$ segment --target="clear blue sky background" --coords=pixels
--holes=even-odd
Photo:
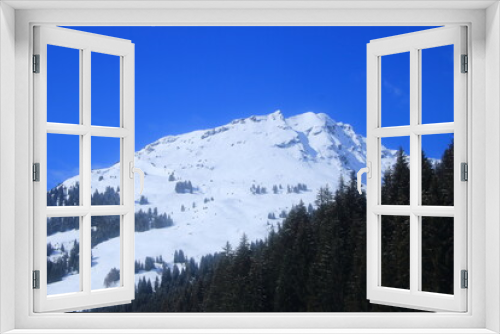
[[[286,117],[309,111],[326,113],[336,120],[351,124],[358,133],[366,136],[366,45],[371,40],[425,29],[429,27],[70,27],[78,30],[127,39],[135,43],[136,57],[136,150],[164,136],[223,125],[234,119],[270,113],[280,109]],[[434,50],[425,50],[423,56],[423,123],[453,121],[452,60],[452,47],[444,47]],[[53,47],[49,50],[48,121],[78,122],[78,51]],[[382,58],[382,72],[383,126],[402,125],[408,124],[409,96],[409,56],[402,54]],[[92,54],[92,124],[118,126],[118,60],[115,56]],[[78,160],[67,155],[67,148],[78,148],[78,140],[49,139],[49,164],[48,187],[52,187],[78,171]],[[103,145],[92,147],[92,168],[99,168],[113,164],[118,160],[119,152],[112,152]],[[450,135],[434,140],[426,139],[427,154],[438,159],[450,140]],[[387,140],[393,149],[400,145],[408,149],[404,139]]]

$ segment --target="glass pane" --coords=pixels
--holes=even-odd
[[[421,52],[421,65],[422,71],[421,75],[422,123],[425,124],[431,123],[450,122],[454,122],[454,61],[453,57],[454,49],[453,45],[448,45],[434,48],[424,49]]]
[[[80,156],[79,152],[80,144],[79,136],[73,135],[51,134],[47,134],[47,206],[72,206],[79,205],[80,160]]]
[[[52,45],[47,45],[47,122],[79,124],[80,120],[80,50]]]
[[[433,135],[421,135],[422,155],[422,205],[447,206],[454,206],[454,134],[435,134]]]
[[[99,137],[92,137],[91,142],[92,151],[91,156],[92,175],[91,182],[91,190],[92,192],[91,205],[120,205],[120,185],[121,180],[120,173],[121,168],[120,166],[121,138]]]
[[[450,294],[453,294],[454,264],[454,219],[449,217],[421,217],[422,227],[422,291]]]
[[[410,285],[410,226],[409,217],[397,216],[382,216],[382,236],[381,250],[382,274],[382,286],[404,289],[409,289]]]
[[[79,273],[80,265],[80,232],[79,227],[80,217],[54,217],[47,219],[47,294],[51,295],[74,292],[80,292],[80,277]]]
[[[92,232],[91,230],[91,256],[92,260],[91,279],[91,290],[110,288],[120,286],[121,241],[120,238],[120,216],[93,216],[91,219]]]
[[[410,140],[408,136],[402,137],[381,138],[381,177],[382,193],[381,205],[410,205],[410,187],[409,150]]]
[[[120,57],[118,56],[92,52],[91,59],[91,110],[92,108],[91,121],[92,125],[120,127]]]
[[[410,125],[410,52],[404,52],[404,53],[382,56],[381,61],[381,126],[385,127]]]

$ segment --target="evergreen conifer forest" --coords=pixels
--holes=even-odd
[[[135,274],[156,270],[161,273],[161,280],[149,281],[143,276],[136,286],[135,299],[129,304],[90,310],[92,312],[339,312],[408,311],[404,309],[371,304],[366,298],[366,195],[357,193],[355,175],[353,171],[348,180],[340,179],[336,190],[332,191],[326,186],[319,189],[314,206],[301,203],[279,216],[284,220],[262,240],[250,240],[243,234],[238,245],[222,244],[219,252],[204,255],[198,262],[188,256],[189,250],[175,250],[173,265],[167,264],[161,256],[145,258],[144,263],[136,259]],[[453,294],[453,218],[441,217],[421,217],[422,240],[422,289],[426,291]],[[381,216],[382,255],[382,286],[409,289],[410,238],[409,217],[397,216]],[[453,142],[444,152],[440,160],[432,161],[422,152],[422,205],[453,206]],[[410,181],[409,157],[399,148],[395,164],[382,175],[382,204],[395,205],[409,205]],[[47,243],[47,283],[61,281],[64,276],[79,273],[79,241],[75,240],[70,250]],[[97,216],[92,218],[92,247],[110,239],[119,237],[119,216]],[[150,208],[145,211],[141,209],[135,213],[135,231],[140,232],[173,226],[174,222],[170,216]],[[78,183],[67,189],[58,186],[47,193],[47,205],[78,205],[79,187]],[[48,235],[80,228],[77,217],[48,218],[47,225]],[[109,187],[102,193],[94,192],[91,199],[93,205],[120,204],[119,189]],[[105,279],[104,286],[110,287],[120,280],[120,270],[113,267]],[[147,204],[147,198],[141,198],[139,205]],[[63,255],[50,258],[55,253]]]
[[[221,251],[203,256],[198,263],[179,250],[176,263],[171,267],[162,261],[163,267],[161,279],[153,282],[142,278],[136,286],[135,298],[130,304],[91,310],[91,312],[349,312],[410,311],[403,309],[371,304],[366,298],[366,196],[357,192],[355,176],[353,172],[349,180],[340,180],[337,190],[333,192],[326,187],[319,189],[315,208],[307,207],[302,203],[292,208],[278,228],[271,230],[264,240],[250,240],[243,234],[238,245],[221,245]],[[422,217],[422,267],[424,279],[422,285],[424,291],[453,294],[453,218]],[[408,217],[382,216],[382,286],[409,289],[409,221]],[[422,153],[422,205],[453,205],[453,142],[445,151],[440,161],[433,162]],[[383,174],[382,204],[409,205],[409,180],[410,174],[407,157],[400,148],[395,165]]]

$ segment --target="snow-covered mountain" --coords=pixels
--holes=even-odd
[[[279,111],[267,115],[235,120],[228,124],[208,130],[201,130],[175,136],[166,136],[146,146],[135,154],[135,165],[145,172],[144,195],[150,204],[143,205],[136,204],[136,211],[157,208],[160,213],[167,213],[174,221],[175,226],[136,233],[136,259],[143,261],[146,256],[162,256],[166,262],[172,263],[174,251],[182,249],[188,256],[197,259],[206,254],[220,251],[228,240],[233,246],[237,244],[243,233],[251,240],[265,237],[270,229],[281,221],[280,213],[303,201],[306,206],[313,205],[319,188],[328,185],[332,191],[336,188],[340,177],[348,178],[351,171],[357,171],[366,165],[366,138],[356,133],[350,125],[335,121],[327,115],[310,112],[287,118]],[[109,247],[116,247],[116,240],[112,239],[97,245],[93,250],[93,255],[100,260],[93,269],[93,280],[97,286],[113,266],[106,258],[117,255]],[[119,184],[119,163],[108,168],[92,171],[92,191],[103,192],[109,186],[116,188]],[[395,162],[396,151],[384,148],[381,153],[383,169]],[[64,242],[65,234],[70,238],[71,231],[48,236],[56,242]],[[78,180],[74,176],[58,186],[69,188]],[[192,192],[184,191],[188,183],[192,186]],[[152,278],[160,273],[150,272],[146,274]],[[55,288],[64,281],[50,284]],[[64,248],[71,247],[69,240]]]

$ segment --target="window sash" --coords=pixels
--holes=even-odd
[[[460,73],[461,54],[467,54],[466,43],[466,27],[455,26],[434,29],[375,40],[370,42],[367,47],[367,160],[372,166],[372,176],[367,182],[367,297],[372,302],[387,305],[426,310],[454,311],[465,312],[467,308],[467,289],[461,289],[461,279],[460,270],[467,270],[467,183],[460,180],[460,164],[467,161],[466,121],[467,95],[467,76]],[[454,44],[454,123],[420,124],[421,114],[421,88],[420,73],[421,49]],[[421,219],[426,216],[454,217],[454,268],[453,295],[446,295],[421,291],[422,272],[421,265]],[[454,207],[449,207],[419,205],[421,196],[421,134],[454,133]],[[381,127],[381,57],[402,52],[410,52],[410,125],[397,127]],[[399,215],[408,216],[410,221],[410,290],[385,287],[381,286],[382,262],[381,250],[382,244],[381,219],[382,215]],[[381,205],[381,161],[380,157],[381,137],[410,136],[410,205]]]
[[[42,174],[39,182],[34,182],[34,270],[40,270],[40,289],[33,289],[35,312],[68,311],[130,302],[134,297],[135,289],[134,264],[134,182],[129,176],[129,162],[133,162],[134,156],[134,65],[134,46],[130,41],[60,28],[42,27],[34,27],[34,54],[40,54],[40,73],[34,74],[34,161],[40,163]],[[80,50],[80,124],[47,123],[47,48],[48,44]],[[47,296],[47,247],[47,217],[79,217],[80,262],[80,288],[78,292]],[[46,207],[47,181],[45,177],[47,169],[47,137],[49,133],[79,135],[80,173],[80,202],[78,206]],[[91,216],[120,215],[120,287],[97,290],[91,290]],[[120,56],[120,127],[114,128],[91,125],[91,52],[97,52]],[[120,138],[120,205],[112,206],[91,206],[91,140],[92,136]]]

